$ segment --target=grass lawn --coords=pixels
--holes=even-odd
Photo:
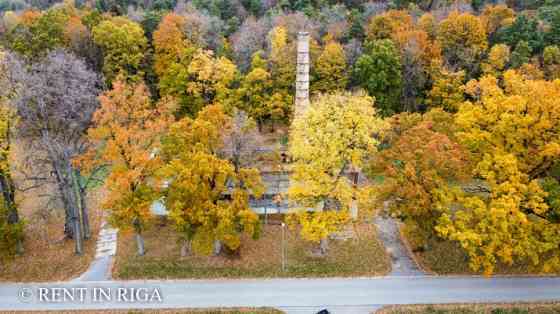
[[[0,260],[0,281],[21,282],[36,282],[69,280],[78,276],[87,269],[95,254],[96,240],[101,218],[99,210],[95,205],[102,192],[98,190],[91,193],[90,212],[90,221],[92,238],[84,242],[84,253],[81,257],[74,254],[74,240],[62,240],[63,234],[64,215],[61,209],[57,209],[47,212],[42,208],[45,200],[33,198],[30,192],[20,201],[20,212],[26,221],[24,246],[26,252],[22,255]]]
[[[0,313],[5,314],[51,314],[55,313],[60,314],[138,314],[280,314],[284,312],[275,309],[265,308],[245,308],[223,309],[218,308],[216,309],[161,309],[131,310],[87,310],[65,311],[30,311],[0,312]]]
[[[423,305],[389,306],[377,311],[376,314],[560,314],[560,304],[556,303],[526,303],[524,304],[462,304],[440,305]]]
[[[344,241],[331,241],[329,254],[325,257],[316,257],[311,254],[310,246],[298,238],[295,232],[287,231],[287,268],[284,273],[281,268],[281,227],[277,225],[269,225],[263,228],[260,240],[244,239],[239,257],[214,256],[195,256],[181,257],[176,234],[171,226],[157,225],[145,233],[146,255],[142,257],[136,256],[136,247],[131,234],[119,234],[117,254],[113,276],[120,279],[197,278],[240,278],[273,277],[318,277],[341,276],[370,276],[387,274],[390,269],[390,262],[383,247],[377,239],[374,227],[370,225],[356,226],[357,234],[354,238]]]

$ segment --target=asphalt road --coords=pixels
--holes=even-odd
[[[534,277],[523,278],[439,277],[426,276],[420,277],[394,277],[372,278],[288,279],[152,281],[130,281],[78,282],[38,284],[0,284],[0,310],[32,310],[128,308],[170,308],[187,307],[192,308],[215,307],[255,307],[268,306],[282,309],[290,313],[314,313],[317,309],[326,308],[335,313],[368,313],[382,305],[393,304],[447,303],[480,302],[503,302],[560,300],[560,278]],[[98,289],[98,302],[93,301],[94,288],[103,288],[106,293],[110,293],[108,301],[102,297]],[[141,300],[131,300],[131,289],[148,289],[136,296]],[[65,288],[67,292],[56,290],[51,288]],[[80,301],[80,291],[85,297]],[[119,299],[119,288],[123,289]],[[70,297],[73,293],[74,301]],[[151,301],[144,301],[151,297]]]

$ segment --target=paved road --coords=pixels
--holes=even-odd
[[[271,306],[285,310],[289,313],[312,313],[319,308],[329,308],[335,313],[367,313],[382,305],[391,304],[481,302],[542,301],[560,299],[560,278],[520,278],[436,277],[429,276],[415,277],[393,276],[389,277],[342,279],[281,279],[259,280],[202,280],[180,281],[132,281],[78,282],[47,284],[0,284],[0,310],[49,309],[54,310],[59,309],[88,308],[92,309],[111,308],[149,308]],[[39,288],[54,288],[52,287],[85,288],[85,302],[80,302],[76,296],[74,301],[53,302],[52,290],[48,290],[47,301],[41,302],[39,298]],[[128,302],[124,299],[118,300],[118,288],[147,288],[149,294],[154,294],[153,289],[159,289],[162,303],[155,296],[152,303]],[[111,289],[111,301],[99,302],[91,302],[94,287]],[[24,294],[24,298],[20,296],[21,289],[31,289]]]

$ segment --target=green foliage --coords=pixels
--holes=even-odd
[[[521,40],[527,42],[532,52],[537,53],[541,51],[544,47],[544,37],[543,32],[538,29],[538,20],[521,13],[510,26],[506,26],[499,29],[496,35],[497,41],[505,43],[511,47],[516,47]]]
[[[397,49],[391,40],[386,39],[370,42],[366,45],[365,52],[358,60],[354,66],[353,74],[359,85],[367,90],[370,95],[375,97],[376,106],[380,111],[382,115],[388,116],[402,110],[400,103],[400,98],[402,90],[401,63]]]
[[[521,67],[521,66],[529,61],[531,54],[531,49],[529,45],[526,41],[519,41],[513,52],[511,54],[511,58],[510,62],[512,67],[515,68]]]

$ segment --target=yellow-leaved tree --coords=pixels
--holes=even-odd
[[[473,175],[485,182],[480,188],[486,192],[473,195],[464,193],[440,195],[439,205],[442,210],[447,210],[440,220],[437,230],[441,236],[459,242],[469,255],[472,270],[483,269],[487,275],[493,272],[498,261],[508,264],[521,261],[540,267],[545,272],[560,270],[560,212],[558,200],[560,189],[557,172],[560,153],[560,81],[529,80],[511,69],[504,73],[502,83],[492,75],[467,83],[466,90],[474,100],[465,102],[460,106],[455,120],[460,129],[456,138],[470,150],[475,162]]]
[[[170,213],[170,217],[183,240],[182,256],[192,251],[206,255],[212,253],[218,254],[222,244],[230,251],[237,251],[240,247],[243,233],[257,238],[259,231],[259,218],[249,207],[249,196],[253,195],[258,198],[264,192],[258,170],[241,166],[237,167],[229,160],[220,157],[224,146],[225,136],[231,132],[231,117],[227,116],[219,105],[210,105],[201,110],[195,119],[186,117],[174,124],[164,142],[163,152],[168,162],[161,174],[170,184],[164,193],[166,206]]]
[[[323,93],[344,90],[347,84],[348,78],[346,58],[342,45],[330,38],[327,38],[324,49],[316,61],[313,68],[313,79],[311,83],[311,93],[318,92]]]
[[[351,220],[351,210],[362,190],[368,187],[357,185],[357,176],[367,157],[376,152],[377,140],[373,137],[383,129],[385,123],[377,116],[373,105],[374,99],[363,94],[339,93],[319,95],[305,112],[295,117],[291,128],[290,141],[290,153],[294,161],[290,188],[288,192],[290,200],[295,206],[295,213],[290,217],[293,224],[301,226],[301,235],[303,239],[320,244],[320,253],[325,254],[327,250],[327,240],[330,235],[340,230]]]

